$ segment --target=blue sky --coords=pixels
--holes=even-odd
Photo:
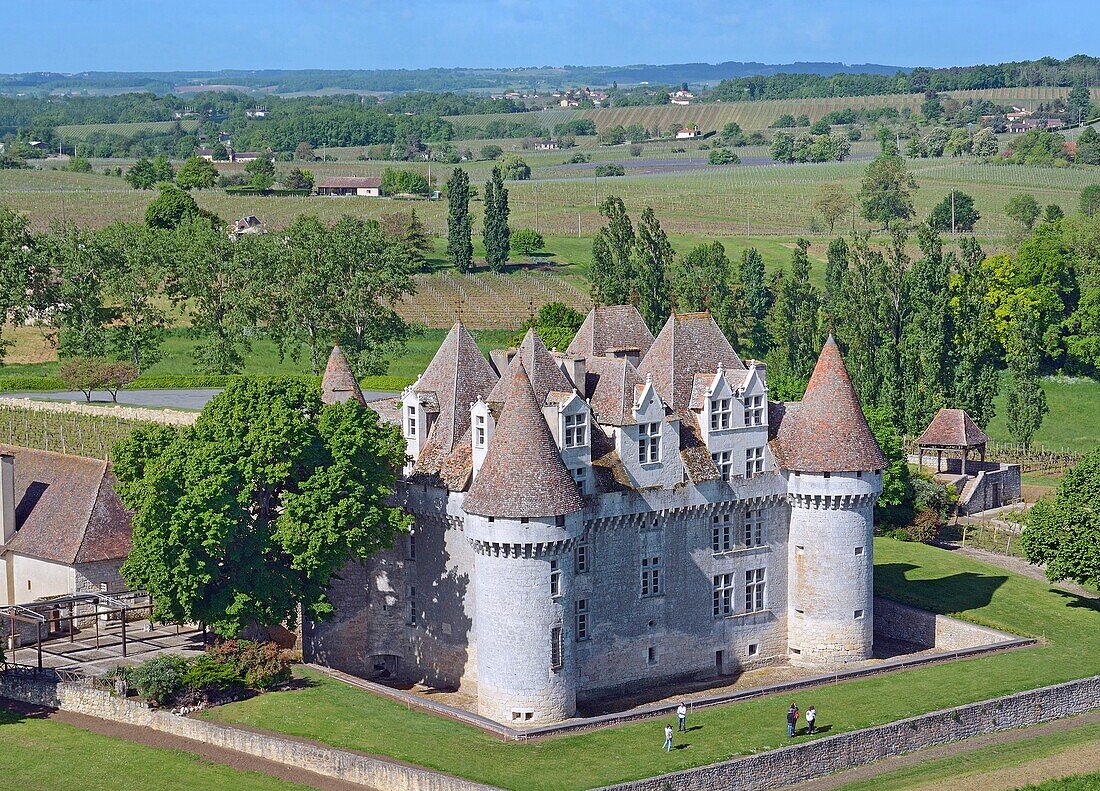
[[[611,65],[736,60],[774,63],[812,60],[936,66],[1026,59],[1045,55],[1100,54],[1100,2],[1072,0],[1046,5],[1014,0],[862,0],[756,0],[678,0],[672,3],[637,0],[412,0],[381,2],[362,0],[169,1],[165,0],[58,0],[42,3],[10,1],[0,16],[0,72],[111,70],[196,70],[220,68],[415,68],[439,66]]]

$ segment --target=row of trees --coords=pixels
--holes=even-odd
[[[729,260],[721,243],[701,244],[685,255],[676,257],[651,209],[644,210],[636,229],[619,198],[609,197],[600,209],[608,221],[594,240],[590,279],[597,304],[634,303],[655,331],[670,311],[709,310],[728,336],[769,364],[769,378],[779,397],[797,396],[808,378],[825,336],[832,330],[844,349],[853,379],[865,406],[883,409],[904,433],[918,433],[942,405],[962,406],[984,427],[993,416],[1002,370],[1007,372],[1007,417],[1012,436],[1028,444],[1047,412],[1039,375],[1049,369],[1092,374],[1100,368],[1100,219],[1082,215],[1042,222],[1014,253],[987,257],[975,239],[962,237],[957,250],[946,250],[936,228],[925,222],[914,231],[894,227],[885,246],[875,245],[866,233],[835,239],[829,246],[823,289],[812,279],[807,240],[798,241],[789,269],[766,276],[763,261],[755,249],[746,250],[737,262]],[[914,258],[908,253],[914,240],[920,254]]]
[[[544,243],[541,235],[527,229],[520,229],[514,234],[509,225],[509,207],[508,190],[504,185],[505,171],[499,166],[493,168],[484,189],[484,211],[482,236],[487,264],[493,271],[502,271],[508,262],[511,250],[529,255],[542,248]],[[472,222],[469,211],[470,193],[469,177],[465,170],[456,167],[445,186],[448,203],[448,237],[446,254],[457,270],[463,273],[472,271],[474,267],[472,235]]]
[[[198,371],[214,374],[240,373],[254,338],[265,334],[275,341],[281,353],[296,359],[304,348],[316,374],[332,342],[341,342],[359,376],[384,373],[391,357],[402,349],[409,330],[395,310],[396,303],[414,290],[412,275],[428,242],[415,223],[382,223],[345,216],[330,228],[313,216],[302,216],[279,234],[231,237],[220,220],[197,209],[187,193],[169,186],[151,206],[147,224],[117,223],[95,231],[62,225],[42,233],[33,233],[22,216],[0,208],[0,307],[9,315],[42,323],[55,333],[60,357],[124,360],[143,372],[161,358],[172,309],[185,315],[195,340],[194,361]]]

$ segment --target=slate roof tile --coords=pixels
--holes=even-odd
[[[941,408],[918,439],[918,445],[949,446],[963,448],[975,447],[989,442],[990,438],[973,420],[965,410],[956,408]]]

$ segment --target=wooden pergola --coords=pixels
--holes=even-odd
[[[943,457],[945,453],[953,454],[958,453],[961,457],[961,473],[967,476],[967,462],[972,452],[976,450],[980,459],[984,464],[986,453],[986,448],[989,438],[977,425],[964,410],[943,408],[935,416],[929,425],[918,439],[918,465],[923,467],[924,452],[935,452],[937,458],[936,473],[943,472]]]

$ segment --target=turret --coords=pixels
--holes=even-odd
[[[835,341],[830,336],[821,352],[802,401],[786,407],[773,447],[787,481],[791,512],[788,551],[788,642],[790,663],[801,666],[828,666],[871,658],[873,642],[873,506],[882,489],[883,454],[870,431]]]
[[[570,634],[572,606],[572,548],[583,531],[581,495],[562,459],[522,361],[516,368],[487,452],[463,501],[464,530],[475,551],[473,582],[475,609],[474,637],[477,647],[478,713],[499,721],[523,724],[560,720],[575,713],[577,675],[573,654],[574,635]]]

